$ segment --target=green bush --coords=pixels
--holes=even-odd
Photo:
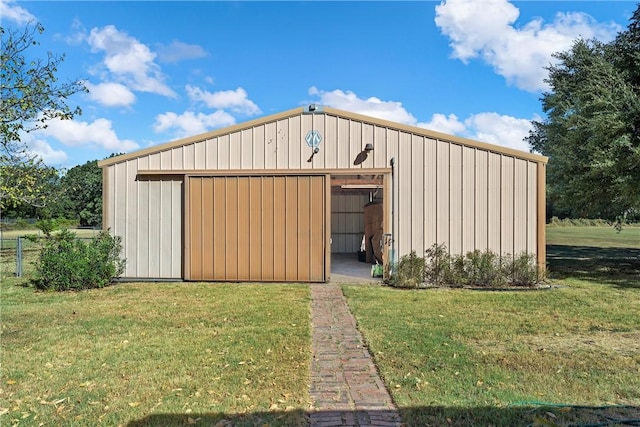
[[[511,286],[532,286],[540,282],[543,278],[534,256],[525,252],[523,252],[513,257],[510,272],[511,272],[510,279]]]
[[[388,283],[393,286],[414,288],[423,286],[425,282],[435,286],[458,287],[470,286],[476,287],[532,286],[540,282],[543,278],[533,254],[522,253],[514,257],[509,254],[501,256],[489,250],[485,251],[476,250],[463,255],[451,255],[444,244],[435,244],[430,248],[426,250],[424,258],[418,258],[414,252],[402,257],[394,270]]]
[[[405,288],[417,288],[424,284],[425,261],[424,258],[418,257],[414,250],[408,255],[402,256],[393,271],[389,279],[390,286]]]
[[[45,238],[39,257],[36,263],[36,277],[31,281],[37,289],[62,291],[71,290],[78,290],[103,287],[107,285],[124,272],[125,261],[120,258],[121,246],[121,239],[106,232],[100,232],[97,237],[87,242],[76,238],[75,234],[67,230],[63,230],[59,233],[50,235]]]
[[[506,279],[501,272],[501,261],[497,254],[491,251],[484,251],[476,250],[467,254],[465,260],[465,285],[470,286],[490,286],[497,287],[505,285]]]

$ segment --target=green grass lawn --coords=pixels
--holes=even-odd
[[[383,378],[408,425],[484,425],[504,426],[537,425],[611,425],[611,419],[640,419],[640,273],[637,269],[637,229],[624,229],[620,235],[611,229],[586,230],[581,228],[549,229],[552,258],[549,262],[554,288],[547,290],[525,291],[484,291],[437,289],[431,290],[401,290],[379,287],[344,286],[344,292]],[[593,406],[598,408],[581,408],[574,405]]]
[[[213,425],[227,419],[235,425],[303,425],[309,402],[308,377],[310,358],[309,289],[300,285],[247,285],[139,283],[120,284],[102,289],[75,293],[36,293],[33,289],[17,286],[15,279],[1,281],[1,322],[2,368],[0,383],[0,425],[110,425]]]

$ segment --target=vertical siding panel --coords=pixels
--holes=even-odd
[[[476,150],[476,156],[475,177],[476,183],[475,202],[476,206],[475,213],[476,217],[475,222],[475,247],[483,251],[488,249],[488,237],[487,235],[488,221],[488,155],[487,151]]]
[[[166,251],[171,259],[171,269],[170,278],[179,278],[183,277],[182,270],[183,224],[183,192],[186,191],[183,180],[180,178],[169,182],[168,186],[170,193],[171,206],[169,220],[169,227],[162,230],[171,230],[166,234],[171,236],[171,241],[170,250]]]
[[[194,151],[195,161],[194,168],[202,170],[207,168],[206,160],[207,160],[206,152],[207,146],[208,141],[202,141],[195,144]]]
[[[190,144],[183,147],[183,151],[182,156],[183,160],[182,165],[182,169],[191,170],[195,168],[196,161],[195,154],[195,144]]]
[[[159,213],[159,201],[156,197],[150,198],[150,187],[159,185],[157,181],[150,182],[149,180],[137,180],[139,206],[138,213],[138,248],[137,255],[138,271],[139,277],[153,277],[159,273],[150,271],[150,262],[154,254],[150,253],[153,243],[158,244],[152,240],[157,237],[159,221],[158,219]],[[154,265],[158,264],[157,259]]]
[[[475,161],[476,149],[468,147],[463,147],[462,172],[463,175],[462,180],[462,253],[466,253],[475,249],[475,232],[477,216],[475,207],[476,193],[476,184],[475,179],[476,173],[475,169],[476,165]]]
[[[424,222],[425,250],[438,242],[436,236],[437,232],[436,228],[437,222],[437,196],[437,178],[436,153],[437,141],[430,139],[425,139],[424,146],[423,165],[424,171],[423,175],[424,179],[423,185],[424,191],[423,210],[424,208]]]
[[[503,254],[514,254],[514,159],[509,156],[502,156],[501,187],[501,249]]]
[[[165,170],[171,170],[172,168],[172,154],[170,150],[165,150],[160,153],[160,169]]]
[[[238,276],[238,235],[239,231],[238,226],[238,177],[225,177],[226,205],[227,214],[226,221],[226,239],[225,243],[226,255],[226,263],[225,267],[226,273],[225,278],[232,281],[237,280]]]
[[[487,229],[488,249],[500,255],[502,251],[501,246],[501,170],[502,166],[501,159],[501,155],[493,153],[488,153],[488,212]]]
[[[274,244],[274,233],[275,229],[274,222],[274,177],[266,177],[262,179],[262,190],[263,194],[261,202],[262,204],[262,249],[261,253],[262,257],[262,278],[265,280],[274,280],[274,253],[276,252]]]
[[[389,160],[395,158],[393,186],[393,203],[392,210],[394,214],[392,220],[395,224],[390,224],[389,228],[389,232],[394,231],[395,235],[392,236],[396,253],[395,255],[396,261],[404,254],[400,252],[398,244],[399,228],[400,219],[398,211],[399,201],[401,197],[400,186],[399,166],[398,162],[399,144],[399,135],[398,131],[386,128],[386,150]]]
[[[309,256],[310,258],[310,280],[315,281],[324,281],[324,269],[325,261],[324,250],[325,230],[324,228],[326,223],[325,218],[325,176],[315,176],[311,178],[310,204],[311,202],[310,213],[311,247]]]
[[[288,131],[288,119],[287,119],[277,121],[277,154],[276,159],[277,169],[287,169],[288,167],[289,138]]]
[[[449,164],[450,170],[450,251],[453,254],[461,254],[463,249],[462,242],[462,152],[462,146],[455,144],[451,144],[450,149],[450,160]]]
[[[116,233],[116,217],[117,207],[121,206],[116,204],[118,201],[116,197],[117,190],[116,189],[117,165],[112,165],[107,167],[106,179],[107,181],[107,192],[108,202],[106,206],[106,228],[110,229],[112,233]],[[105,228],[103,224],[103,229]]]
[[[202,186],[202,178],[193,177],[189,181],[190,218],[189,219],[192,232],[191,233],[192,238],[190,242],[190,269],[192,277],[202,277],[202,251],[203,253],[202,242],[207,237],[202,235],[203,231],[202,204],[203,199]]]
[[[208,139],[205,144],[206,144],[206,169],[219,169],[218,162],[218,138],[214,138],[212,139]]]
[[[238,220],[237,227],[238,231],[237,236],[237,279],[243,281],[249,280],[250,276],[249,266],[251,262],[250,253],[250,247],[251,241],[250,234],[250,209],[249,204],[250,196],[249,191],[250,189],[249,180],[254,178],[245,176],[237,178],[238,185],[237,190],[238,195],[237,204],[238,208],[237,213]]]
[[[310,239],[311,229],[314,225],[311,221],[311,215],[310,211],[311,203],[311,187],[310,185],[311,177],[298,177],[297,199],[298,201],[298,216],[297,237],[298,249],[297,253],[298,259],[298,270],[296,280],[303,281],[308,281],[311,276],[311,263],[313,262],[310,256],[310,247],[311,241]]]
[[[378,168],[384,168],[389,167],[389,161],[390,157],[387,156],[387,130],[385,127],[375,126],[374,135],[374,151],[369,154],[373,156],[373,167]]]
[[[142,249],[137,251],[138,255],[138,263],[140,272],[145,274],[145,277],[151,277],[150,267],[149,263],[150,259],[149,249],[151,244],[149,236],[150,234],[151,220],[149,198],[149,181],[140,180],[136,179],[136,186],[138,194],[138,242],[137,244],[138,248],[147,248],[146,250]],[[138,158],[137,165],[137,170],[149,170],[149,156]],[[151,205],[153,210],[157,210],[158,203]],[[157,271],[154,273],[157,275]]]
[[[125,258],[134,265],[133,271],[135,271],[135,275],[138,276],[139,267],[138,262],[138,254],[141,249],[138,239],[138,219],[139,215],[138,206],[138,195],[137,186],[138,182],[135,180],[137,173],[137,158],[126,162],[126,168],[124,171],[126,183],[126,228],[126,239],[130,244],[126,247]]]
[[[324,168],[337,168],[338,162],[338,119],[334,116],[325,116],[325,125],[324,146],[319,154],[324,158],[324,163],[321,162],[319,168],[324,164]],[[314,168],[316,167],[314,162]]]
[[[218,162],[217,169],[230,169],[230,154],[229,135],[222,135],[217,138],[217,150]]]
[[[274,245],[273,249],[274,257],[274,281],[281,281],[286,279],[285,265],[286,261],[285,257],[286,251],[286,227],[287,229],[286,215],[281,212],[281,207],[285,206],[285,196],[286,188],[285,177],[274,177],[274,193],[273,197],[274,203]]]
[[[337,168],[349,168],[350,162],[349,163],[350,151],[350,142],[349,138],[350,134],[350,121],[342,118],[338,118],[338,127],[337,150]]]
[[[226,182],[224,177],[216,177],[214,180],[213,194],[214,216],[214,228],[215,232],[213,236],[213,248],[214,254],[213,273],[215,277],[226,277],[226,247],[227,235],[229,231],[227,228],[227,214],[226,203],[227,199],[226,192]],[[234,236],[230,238],[236,238]]]
[[[438,244],[444,244],[450,250],[450,219],[449,212],[450,204],[449,173],[450,165],[449,152],[450,144],[446,142],[438,140],[436,145],[437,149],[437,178],[437,193],[436,197],[437,213],[437,222],[436,235]]]
[[[202,201],[203,217],[201,238],[203,239],[202,248],[202,268],[203,278],[210,280],[215,277],[213,269],[214,261],[214,236],[216,232],[214,228],[214,224],[216,212],[214,209],[214,179],[210,178],[199,178],[202,182]],[[194,178],[190,178],[192,181]]]
[[[537,252],[536,217],[537,207],[537,181],[536,183],[537,174],[536,176],[537,164],[533,162],[527,162],[527,253],[534,254]]]
[[[270,122],[265,125],[265,138],[266,142],[265,147],[265,169],[275,169],[277,164],[278,141],[277,138],[277,127],[275,122]]]
[[[363,150],[362,131],[362,122],[350,120],[349,123],[349,146],[348,167],[352,168],[354,167],[361,168],[363,165],[355,166],[353,165],[354,161],[358,155]]]
[[[412,163],[411,172],[411,228],[409,231],[411,238],[411,248],[416,251],[417,255],[420,257],[424,255],[425,245],[425,238],[424,219],[425,215],[424,202],[424,178],[425,174],[424,161],[424,148],[425,141],[424,137],[413,135],[411,143],[411,159]]]
[[[160,153],[155,153],[148,156],[149,161],[148,165],[149,169],[152,169],[157,170],[161,168],[161,157]]]
[[[298,272],[298,204],[297,177],[285,177],[286,187],[286,193],[285,210],[286,222],[285,229],[286,235],[285,239],[286,253],[286,280],[291,281],[296,280]]]
[[[260,125],[253,128],[253,136],[252,134],[253,142],[252,146],[253,150],[253,160],[255,169],[263,169],[265,166],[265,147],[266,143],[265,138],[265,125]]]
[[[185,169],[184,162],[184,147],[178,147],[170,150],[171,156],[171,170],[178,170]]]
[[[230,134],[228,138],[229,150],[229,169],[241,169],[241,160],[242,152],[241,154],[242,146],[242,140],[241,142],[242,135],[240,131],[237,131]]]
[[[249,276],[250,280],[255,281],[262,280],[261,272],[263,267],[262,262],[263,242],[262,238],[263,234],[263,227],[262,220],[265,215],[263,211],[262,204],[263,197],[262,190],[262,183],[265,178],[259,177],[254,177],[250,179],[249,198],[249,214],[250,222],[248,230],[250,238],[250,244],[249,265],[250,271]]]
[[[140,231],[148,235],[140,238],[147,242],[147,260],[140,259],[141,264],[147,263],[148,274],[144,277],[169,277],[169,274],[163,275],[162,268],[163,265],[171,266],[171,251],[167,249],[166,243],[162,241],[162,236],[171,236],[171,223],[168,228],[163,228],[162,216],[171,213],[170,205],[166,214],[163,210],[162,189],[164,181],[160,180],[145,181],[145,188],[140,187],[140,195],[147,192],[145,201],[141,196],[140,205],[142,207],[146,206],[146,214],[141,211],[141,215],[147,215],[148,221],[147,227],[143,227]],[[179,227],[182,223],[177,223]]]
[[[253,144],[254,146],[253,135],[253,127],[248,129],[242,130],[241,135],[241,160],[240,169],[254,169],[255,167],[254,151]]]
[[[412,199],[413,194],[412,171],[411,134],[404,132],[400,132],[399,137],[399,151],[396,164],[397,166],[400,190],[398,194],[399,201],[397,213],[400,221],[397,241],[400,253],[405,254],[409,253],[412,249],[411,240],[412,232],[411,228],[413,223],[412,216]]]
[[[149,182],[150,195],[149,200],[150,221],[149,242],[150,271],[158,275],[158,277],[165,278],[180,277],[173,275],[172,265],[173,261],[173,250],[181,252],[182,242],[181,240],[176,243],[172,239],[172,230],[173,226],[172,219],[172,181],[159,180]],[[178,221],[179,226],[174,228],[181,228],[182,222]],[[172,246],[177,243],[176,249]]]
[[[307,147],[306,141],[304,141],[304,137],[300,137],[300,116],[296,116],[289,119],[288,122],[289,129],[288,130],[288,169],[298,169],[302,168],[301,162],[302,152],[302,144]],[[308,157],[303,160],[306,165]]]
[[[514,254],[518,254],[527,250],[527,164],[526,160],[515,159],[514,182]]]
[[[306,164],[315,169],[320,168],[324,168],[326,164],[326,155],[332,150],[328,147],[334,147],[331,149],[335,150],[335,143],[336,139],[335,132],[335,125],[333,129],[334,133],[332,134],[327,130],[325,120],[326,116],[323,114],[313,116],[313,125],[315,129],[320,131],[323,139],[320,145],[320,151],[314,157],[314,162]],[[305,156],[303,156],[305,163],[308,158],[304,159]],[[301,136],[306,136],[306,132]],[[311,153],[310,148],[308,153]],[[317,162],[315,158],[318,157]]]
[[[305,114],[300,117],[300,160],[302,168],[312,168],[315,163],[323,164],[320,157],[324,158],[324,152],[326,148],[326,142],[324,129],[317,129],[321,133],[323,140],[320,146],[320,152],[312,158],[312,162],[306,161],[309,159],[313,149],[307,145],[305,138],[307,134],[311,131],[315,122],[313,114]]]
[[[374,147],[374,151],[368,153],[367,159],[360,165],[364,168],[370,168],[374,167],[375,143],[374,126],[370,124],[363,123],[362,125],[361,150],[363,150],[367,143],[371,143]]]

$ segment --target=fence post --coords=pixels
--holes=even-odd
[[[19,235],[17,238],[16,251],[17,252],[16,261],[17,265],[16,266],[16,277],[22,277],[22,265],[23,267],[22,258],[22,239]]]

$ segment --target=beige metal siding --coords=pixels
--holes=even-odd
[[[475,185],[476,189],[475,194],[475,242],[474,247],[480,250],[484,250],[488,249],[488,243],[489,239],[488,232],[489,213],[488,208],[488,196],[489,192],[488,183],[488,153],[477,149],[475,159],[476,164],[475,169]]]
[[[140,278],[167,278],[180,279],[182,275],[182,208],[182,178],[178,176],[156,177],[136,177],[137,160],[131,160],[107,169],[106,176],[106,195],[107,199],[105,225],[112,233],[122,238],[123,250],[122,255],[127,261],[123,277]]]
[[[368,201],[368,196],[364,195],[333,195],[331,202],[331,252],[336,253],[355,253],[360,250],[363,235],[364,235],[364,212],[363,207]]]
[[[311,282],[324,281],[325,215],[325,176],[276,176],[266,177],[244,176],[222,177],[189,177],[188,218],[189,240],[187,262],[188,280],[241,281],[268,281]]]
[[[476,175],[475,171],[476,163],[476,149],[468,147],[462,147],[462,166],[461,170],[462,174],[462,222],[461,226],[462,230],[462,253],[466,253],[475,249],[475,239],[479,216],[477,211],[476,186]]]
[[[168,174],[202,170],[222,171],[249,170],[257,172],[275,170],[355,171],[364,168],[389,168],[390,158],[397,160],[394,181],[395,202],[394,209],[395,247],[398,257],[414,250],[420,255],[434,243],[445,244],[454,254],[476,249],[489,249],[498,253],[528,252],[544,254],[544,220],[544,159],[538,156],[502,149],[436,133],[422,134],[421,130],[377,120],[360,120],[356,114],[281,114],[268,119],[189,139],[183,144],[170,144],[155,151],[142,149],[140,156],[113,163],[105,162],[105,226],[123,238],[123,253],[128,260],[126,277],[181,277],[183,193],[181,175],[152,180],[139,178],[147,171],[164,171]],[[264,200],[270,197],[275,206],[280,207],[300,197],[303,193],[290,194],[279,182],[265,183],[260,188]],[[273,227],[263,227],[263,236],[285,246],[287,236],[277,232],[286,230],[286,215],[261,218],[270,221]],[[273,270],[269,280],[286,277],[285,260],[280,254],[271,254],[274,260],[267,260]],[[318,130],[322,136],[319,152],[308,162],[312,150],[304,140],[309,130]],[[217,218],[213,221],[231,225],[249,221],[247,227],[255,227],[253,217]],[[354,160],[368,142],[375,148],[362,163],[354,166]],[[360,242],[347,243],[334,240],[334,245],[350,251]],[[239,203],[231,194],[218,203]],[[228,268],[213,262],[212,270]],[[257,191],[249,180],[249,194]],[[237,241],[223,241],[232,248]],[[250,249],[248,256],[255,258]]]
[[[450,144],[443,141],[436,141],[436,192],[436,215],[437,229],[436,234],[437,244],[443,244],[450,248],[450,218],[449,214],[450,210],[450,188],[449,171],[450,167],[449,156]]]

